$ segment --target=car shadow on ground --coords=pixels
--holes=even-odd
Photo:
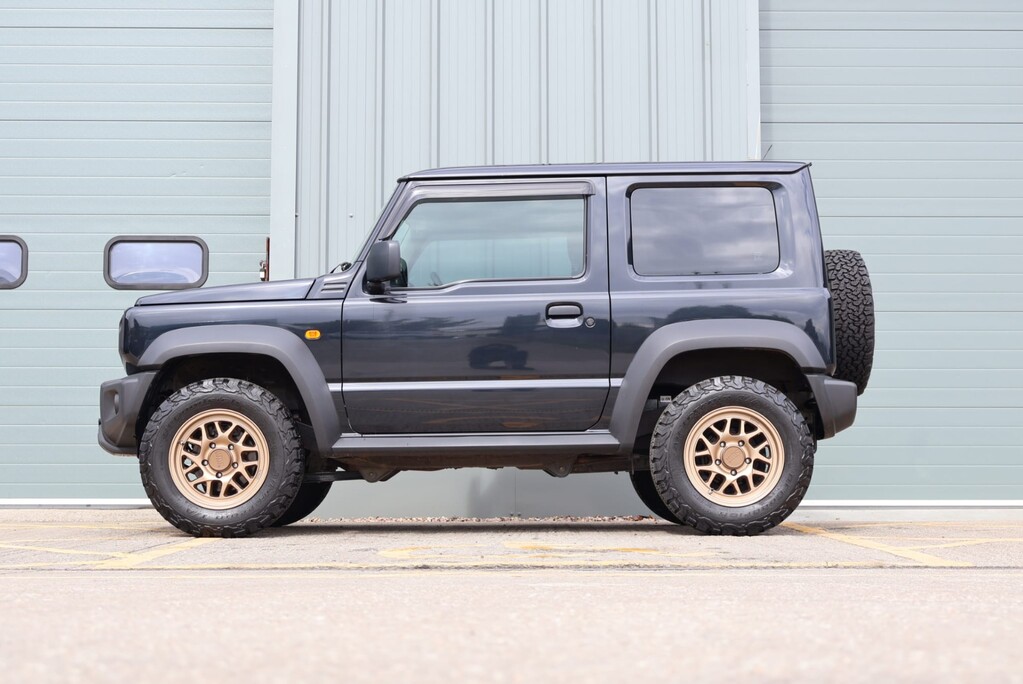
[[[399,521],[377,522],[346,522],[342,520],[325,520],[265,530],[258,536],[265,537],[297,537],[338,533],[426,535],[457,534],[461,535],[507,533],[545,533],[586,534],[596,532],[624,532],[649,536],[682,536],[711,537],[693,528],[664,522],[640,521],[634,523],[538,522],[497,521],[493,522],[419,522]],[[776,527],[764,533],[772,535],[794,535],[800,533],[783,527]]]

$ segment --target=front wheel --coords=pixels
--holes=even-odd
[[[304,453],[288,409],[271,393],[258,385],[237,379],[217,378],[190,384],[168,397],[150,418],[139,447],[140,471],[144,488],[157,511],[178,529],[195,536],[235,537],[249,535],[274,524],[289,508],[297,496],[304,471]]]
[[[302,484],[294,501],[284,514],[272,525],[275,527],[282,527],[299,521],[312,514],[319,505],[323,502],[330,490],[333,483],[329,482],[307,482]]]
[[[799,505],[811,480],[816,444],[802,415],[786,396],[770,385],[747,377],[724,376],[700,382],[678,395],[664,410],[654,430],[650,451],[651,473],[657,490],[668,509],[686,524],[709,534],[754,535],[779,524]]]

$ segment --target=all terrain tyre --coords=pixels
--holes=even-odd
[[[305,456],[288,409],[271,393],[258,385],[237,379],[217,378],[190,384],[168,397],[151,417],[140,442],[139,454],[142,483],[153,505],[167,521],[190,535],[232,537],[249,535],[272,525],[291,507],[299,491],[303,476]]]
[[[871,283],[865,262],[859,252],[851,250],[827,250],[824,255],[829,287],[833,300],[837,370],[834,377],[856,383],[859,395],[865,391],[871,373],[875,342],[875,316]]]
[[[663,502],[655,486],[650,471],[635,471],[630,474],[630,478],[637,495],[647,508],[657,516],[669,522],[677,524],[684,524]]]
[[[685,524],[708,534],[755,535],[781,523],[801,502],[812,476],[816,444],[801,413],[785,395],[770,385],[747,377],[722,376],[697,383],[678,395],[665,409],[655,426],[650,451],[651,474],[657,491],[668,509]]]
[[[273,527],[282,527],[299,521],[310,515],[324,501],[332,486],[333,482],[305,482],[301,486],[293,503],[277,521],[273,523]]]

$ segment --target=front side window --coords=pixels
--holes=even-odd
[[[659,276],[730,275],[768,273],[779,266],[779,239],[773,195],[767,188],[746,186],[688,186],[683,187],[639,188],[631,193],[632,261],[634,270],[641,275]]]
[[[27,276],[27,263],[28,251],[25,242],[19,237],[7,235],[0,235],[0,289],[13,289],[19,287],[25,280]]]
[[[202,286],[208,274],[208,249],[204,241],[196,237],[161,236],[157,237],[124,236],[114,238],[106,245],[104,274],[107,284],[116,289],[182,289]]]
[[[402,259],[407,270],[407,286],[413,288],[438,287],[463,281],[484,280],[559,279],[581,276],[585,266],[585,200],[581,198],[525,199],[424,201],[416,205],[403,220],[393,238],[400,243]]]

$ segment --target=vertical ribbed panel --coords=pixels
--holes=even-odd
[[[354,0],[336,3],[303,1],[301,10],[300,65],[298,234],[296,238],[296,274],[314,276],[353,254],[401,174],[438,165],[725,159],[745,159],[756,155],[760,100],[747,75],[757,71],[758,47],[746,38],[757,29],[756,0]]]

